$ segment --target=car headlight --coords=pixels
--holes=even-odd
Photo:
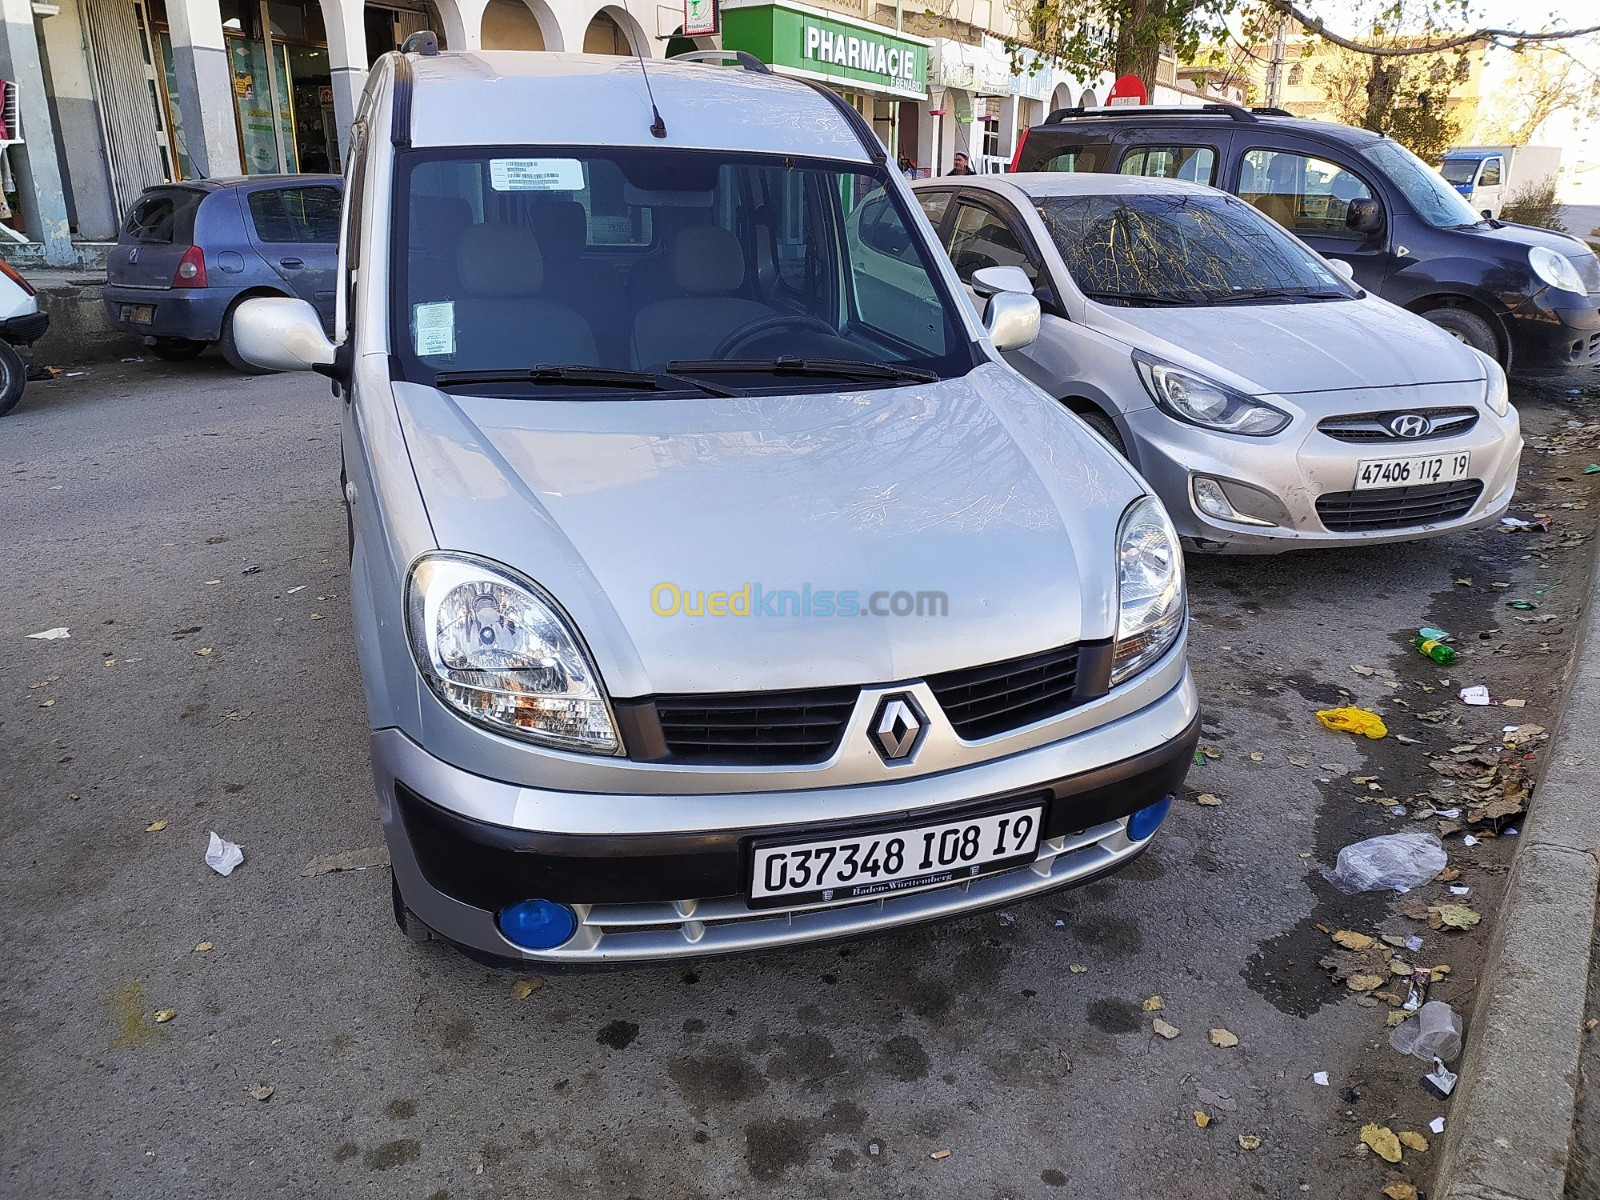
[[[1177,535],[1162,505],[1152,496],[1144,496],[1129,507],[1121,519],[1118,534],[1118,625],[1113,658],[1112,685],[1119,684],[1151,665],[1167,652],[1180,634],[1186,615],[1183,559]]]
[[[1487,409],[1496,416],[1505,417],[1509,409],[1509,397],[1507,379],[1504,371],[1496,361],[1485,355],[1480,355],[1484,360],[1486,373],[1484,402]]]
[[[1193,372],[1136,350],[1132,357],[1141,378],[1157,405],[1176,418],[1209,429],[1252,436],[1269,436],[1282,430],[1292,421],[1290,415],[1261,401]]]
[[[1528,253],[1529,265],[1537,277],[1551,287],[1576,293],[1581,296],[1586,294],[1586,288],[1575,266],[1570,259],[1556,251],[1544,246],[1533,246]]]
[[[493,730],[554,747],[608,754],[619,750],[618,736],[592,660],[555,602],[528,583],[489,563],[454,554],[432,554],[420,559],[410,575],[406,607],[409,640],[418,668],[434,692],[460,714]]]

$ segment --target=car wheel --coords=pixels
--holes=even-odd
[[[156,358],[169,362],[188,361],[197,357],[211,344],[205,341],[178,337],[159,337],[147,348]]]
[[[243,358],[238,351],[234,336],[234,313],[230,312],[223,322],[219,344],[219,349],[229,365],[239,372],[250,375],[262,375],[274,373],[270,368],[263,368]]]
[[[397,879],[391,874],[392,900],[394,917],[398,928],[410,941],[424,943],[434,939],[433,931],[416,916],[405,904]]]
[[[1421,314],[1425,319],[1439,327],[1461,342],[1499,361],[1501,357],[1498,340],[1492,327],[1487,320],[1475,313],[1462,308],[1445,306],[1433,309]]]
[[[18,404],[23,394],[27,373],[26,366],[17,351],[8,343],[0,342],[0,416],[4,416]]]
[[[1115,422],[1106,414],[1098,410],[1088,410],[1075,413],[1079,418],[1099,435],[1122,457],[1127,458],[1126,447]]]

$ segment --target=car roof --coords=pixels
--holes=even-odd
[[[999,192],[1015,189],[1032,198],[1059,196],[1100,195],[1215,193],[1215,189],[1188,181],[1134,175],[1082,172],[1027,172],[1023,173],[953,177],[948,176],[914,182],[913,187],[919,191],[940,185],[973,186]]]
[[[1217,104],[1204,106],[1176,106],[1158,110],[1141,112],[1139,106],[1077,110],[1069,109],[1052,112],[1044,123],[1030,127],[1029,135],[1058,131],[1079,133],[1096,128],[1116,128],[1179,129],[1218,126],[1236,130],[1271,130],[1290,134],[1320,136],[1345,144],[1364,145],[1384,140],[1384,135],[1365,129],[1332,122],[1307,119],[1283,112],[1258,112],[1231,105]]]
[[[841,103],[803,82],[776,75],[758,67],[647,60],[649,92],[638,57],[543,52],[477,51],[405,56],[412,72],[411,145],[419,147],[499,145],[685,147],[808,155],[865,162],[873,157]],[[666,129],[665,139],[652,136],[651,92]]]

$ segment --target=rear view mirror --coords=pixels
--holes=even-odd
[[[1326,260],[1330,268],[1348,280],[1354,280],[1354,269],[1351,263],[1342,259],[1332,258]]]
[[[1376,199],[1368,198],[1357,198],[1349,201],[1345,222],[1346,227],[1354,231],[1367,234],[1377,233],[1383,226],[1384,218],[1382,207]]]
[[[278,371],[298,371],[332,367],[337,350],[324,332],[320,318],[313,306],[304,300],[284,297],[259,297],[243,301],[233,315],[234,341],[241,356],[257,366]]]
[[[1002,353],[1024,348],[1036,341],[1040,329],[1041,309],[1038,299],[1031,294],[1006,290],[997,292],[989,298],[984,314],[984,324],[996,349]],[[990,268],[994,270],[1015,270],[1015,268]]]

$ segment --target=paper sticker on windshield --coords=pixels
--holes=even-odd
[[[414,335],[417,354],[422,357],[450,355],[455,354],[454,301],[442,301],[414,304]]]
[[[575,159],[549,158],[498,158],[490,160],[490,181],[493,189],[501,192],[524,191],[581,191],[585,187],[581,162]]]

